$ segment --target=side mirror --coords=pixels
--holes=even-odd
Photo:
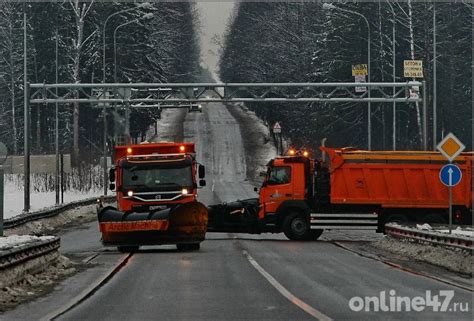
[[[260,190],[256,187],[254,187],[254,192],[258,193],[259,191]]]
[[[205,187],[206,185],[206,180],[202,179],[199,181],[199,185],[202,187]]]
[[[116,184],[113,183],[109,184],[109,189],[113,191],[114,191],[116,186],[114,185]]]
[[[116,177],[115,176],[115,168],[111,168],[109,171],[109,181],[111,182],[115,182]]]
[[[200,179],[206,178],[205,177],[205,166],[203,165],[199,165],[198,168],[198,175]]]

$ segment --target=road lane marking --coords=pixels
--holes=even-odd
[[[253,258],[247,251],[243,250],[243,254],[254,268],[281,294],[291,302],[315,318],[321,321],[333,321],[330,317],[326,315],[314,308],[309,305],[294,295],[281,284],[271,275],[256,262]]]

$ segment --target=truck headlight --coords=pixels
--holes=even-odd
[[[181,192],[183,195],[187,195],[188,194],[188,190],[185,188],[183,188]]]
[[[127,193],[127,194],[129,197],[133,197],[134,194],[132,190],[129,190]]]

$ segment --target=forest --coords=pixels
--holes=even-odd
[[[23,118],[24,60],[24,48],[25,16],[26,22],[27,73],[26,81],[30,83],[90,83],[113,82],[198,82],[201,74],[198,29],[199,24],[195,6],[188,2],[172,2],[129,3],[119,2],[66,0],[58,2],[0,2],[0,141],[5,142],[11,155],[21,155],[23,151],[24,122]],[[73,153],[76,159],[89,163],[96,163],[102,149],[103,116],[101,110],[86,104],[63,105],[59,104],[59,117],[60,153]],[[31,105],[31,147],[34,154],[55,153],[55,105]],[[130,132],[132,137],[140,137],[157,118],[156,109],[131,111]],[[113,139],[112,131],[123,118],[120,114],[108,113],[109,139]],[[103,73],[104,48],[105,52],[105,80]],[[114,62],[115,54],[117,62],[115,67]]]
[[[405,82],[413,79],[404,77],[403,60],[423,60],[423,80],[427,82],[428,124],[428,146],[432,148],[434,76],[434,52],[436,48],[436,80],[437,142],[448,132],[454,132],[472,151],[472,62],[473,2],[461,1],[452,2],[398,1],[334,2],[328,5],[321,2],[241,2],[229,22],[225,37],[221,39],[220,76],[223,82],[354,82],[350,67],[356,64],[367,64],[369,33],[371,60],[371,82]],[[327,138],[327,146],[367,148],[367,127],[368,115],[366,103],[332,103],[313,103],[249,104],[250,108],[271,125],[277,121],[281,123],[285,137],[297,147],[317,148],[322,138]],[[379,150],[416,150],[421,148],[421,109],[418,103],[397,103],[394,114],[392,103],[373,103],[371,107],[372,135],[372,149]],[[393,119],[395,115],[395,147],[393,143]]]

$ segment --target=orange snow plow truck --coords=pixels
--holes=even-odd
[[[178,249],[183,251],[198,250],[205,237],[208,217],[207,208],[196,200],[198,187],[205,186],[205,169],[203,165],[197,163],[195,156],[195,147],[193,143],[144,143],[136,145],[116,146],[114,154],[114,167],[109,171],[110,188],[116,192],[117,207],[105,206],[99,200],[98,209],[98,218],[102,241],[105,246],[117,246],[120,251],[128,252],[138,250],[139,246],[146,245],[176,244]]]
[[[210,206],[208,231],[224,232],[259,233],[269,232],[278,233],[283,232],[290,240],[306,240],[317,239],[325,229],[353,230],[357,229],[376,230],[383,233],[385,222],[413,222],[444,223],[448,222],[448,189],[440,182],[439,171],[447,162],[441,154],[436,152],[394,151],[367,151],[344,148],[337,149],[322,147],[320,149],[330,157],[328,162],[310,158],[307,151],[299,153],[291,149],[288,156],[280,156],[268,162],[268,169],[262,186],[259,191],[259,198],[243,200]],[[460,154],[454,161],[462,170],[462,179],[458,186],[453,187],[453,223],[472,225],[472,213],[473,191],[472,171],[474,154],[470,152]]]

